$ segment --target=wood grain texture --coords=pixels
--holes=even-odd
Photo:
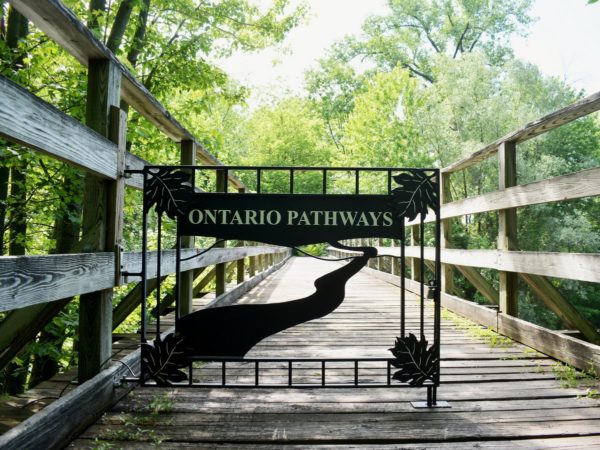
[[[177,142],[184,140],[195,140],[194,136],[178,122],[150,92],[133,75],[103,43],[96,39],[87,27],[77,18],[73,12],[57,0],[48,0],[41,2],[34,0],[12,0],[11,4],[42,31],[72,55],[84,66],[88,66],[90,60],[101,59],[109,60],[117,66],[123,75],[121,97],[130,105],[165,134]],[[203,148],[197,141],[197,154],[199,161],[207,165],[222,165],[220,161]],[[233,174],[229,179],[233,185],[240,188],[245,186]]]
[[[19,143],[75,165],[87,171],[106,178],[115,179],[117,172],[116,160],[117,156],[117,146],[99,134],[78,122],[4,77],[0,76],[0,135],[10,141]],[[81,151],[83,147],[87,151]]]
[[[0,311],[6,311],[58,300],[76,295],[114,287],[115,258],[113,253],[86,253],[80,254],[0,257]],[[213,249],[198,257],[182,262],[182,269],[186,270],[213,265],[217,263],[235,261],[242,257],[254,256],[269,252],[284,253],[289,250],[283,247],[257,246],[225,249]],[[141,268],[141,252],[128,252],[122,254],[123,271],[139,272]],[[164,261],[161,271],[165,274],[173,273],[175,269],[175,251],[164,251],[163,255]],[[149,252],[148,278],[156,277],[156,252]],[[182,252],[182,257],[189,257],[204,251],[200,249],[190,249]],[[136,278],[123,281],[128,282],[135,281]]]
[[[516,143],[522,142],[544,133],[579,118],[594,112],[600,110],[600,92],[597,92],[564,108],[553,112],[539,119],[529,123],[520,129],[510,133],[498,140],[462,159],[442,169],[443,172],[449,173],[458,171],[471,166],[485,159],[495,153],[503,142],[512,141]]]
[[[442,383],[437,398],[450,401],[451,409],[414,410],[409,402],[423,398],[421,390],[348,388],[342,389],[231,389],[137,388],[134,396],[125,398],[68,447],[82,449],[98,442],[118,448],[151,448],[159,439],[161,448],[210,448],[261,449],[286,447],[297,448],[522,448],[586,448],[597,441],[600,416],[598,400],[585,398],[586,386],[563,389],[551,373],[554,361],[516,342],[494,347],[487,342],[456,327],[451,320],[442,319]],[[349,281],[345,302],[329,316],[303,324],[268,338],[257,345],[247,357],[358,355],[378,356],[385,353],[398,332],[398,288],[367,275],[379,271],[364,269]],[[309,293],[315,278],[339,264],[293,257],[283,268],[240,299],[241,303],[279,302]],[[167,395],[173,406],[150,425],[142,423],[149,416],[139,408],[159,395]],[[321,376],[319,365],[294,364],[294,380],[318,382]],[[252,364],[228,369],[227,382],[253,382]],[[339,363],[328,365],[327,380],[342,380],[352,375],[352,367]],[[221,366],[208,364],[194,371],[194,376],[204,380],[219,380]],[[287,370],[274,368],[263,368],[261,382],[286,382]],[[409,326],[414,326],[419,308],[414,296],[408,294]],[[377,370],[364,368],[360,379],[377,379]],[[484,309],[491,319],[496,326],[496,311]]]
[[[498,210],[580,198],[600,195],[600,168],[594,168],[523,185],[511,187],[505,189],[484,194],[479,196],[444,204],[441,208],[441,218],[447,218]]]

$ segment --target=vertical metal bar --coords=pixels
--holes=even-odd
[[[225,386],[226,384],[226,361],[222,361],[222,365],[221,372],[222,372],[221,377],[221,382],[222,386]]]
[[[257,191],[255,192],[260,193],[261,193],[261,170],[259,167],[257,170]]]
[[[387,172],[387,183],[388,195],[390,195],[392,190],[392,172],[393,171],[389,170]]]
[[[326,380],[326,362],[327,361],[323,360],[321,362],[321,385],[324,386],[325,386]]]
[[[354,363],[354,385],[357,386],[358,384],[358,364],[359,364],[358,360],[355,360]]]
[[[391,363],[388,359],[387,364],[387,384],[388,386],[391,385]]]
[[[259,384],[259,361],[255,361],[255,386],[258,386]]]
[[[290,359],[288,362],[288,386],[292,386],[292,362]]]
[[[433,399],[432,392],[432,388],[433,387],[429,386],[427,388],[427,406],[429,407],[433,406],[433,404],[432,397]]]
[[[359,170],[355,170],[355,194],[358,195],[359,193]]]
[[[325,194],[327,193],[327,171],[325,168],[322,172],[323,179],[322,182],[322,193]]]
[[[291,195],[292,194],[294,193],[294,170],[292,169],[290,169],[290,185],[289,189]]]
[[[162,223],[162,214],[158,214],[157,227],[157,264],[156,271],[157,269],[156,288],[156,338],[159,338],[160,334],[160,311],[161,277],[161,245]]]
[[[422,337],[424,334],[424,287],[425,283],[424,278],[425,271],[424,262],[424,223],[423,218],[421,218],[420,225],[420,288],[420,332]]]
[[[434,345],[436,346],[437,366],[437,370],[435,370],[435,378],[434,382],[436,386],[439,385],[440,373],[440,347],[441,323],[441,277],[442,273],[441,258],[441,231],[440,206],[438,203],[435,207],[436,222],[435,227],[435,270],[436,288],[434,294]],[[440,182],[440,171],[436,170],[436,177]],[[434,390],[434,404],[436,401],[436,390]],[[438,200],[440,197],[438,194]]]
[[[401,321],[400,328],[400,334],[401,338],[405,338],[405,326],[406,318],[405,314],[406,296],[406,285],[405,287],[406,279],[406,260],[405,256],[406,234],[404,219],[402,219],[401,228],[401,256],[400,254],[401,262],[400,285],[401,292],[400,297],[401,295],[400,320]]]
[[[189,365],[188,374],[189,372],[189,377],[188,384],[191,386],[193,383],[193,361],[190,361]]]
[[[147,290],[147,217],[148,211],[146,207],[146,189],[147,173],[144,169],[143,176],[143,185],[144,189],[143,196],[143,222],[142,226],[143,230],[142,237],[142,264],[141,268],[142,278],[142,290],[141,313],[141,339],[142,343],[146,343],[146,312]]]
[[[179,232],[179,228],[178,226],[176,237],[176,253],[175,288],[175,303],[176,305],[175,310],[176,320],[175,325],[177,328],[177,320],[179,319],[181,311],[181,247],[181,236]],[[191,311],[192,305],[190,305],[190,313]]]

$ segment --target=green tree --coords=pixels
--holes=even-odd
[[[371,61],[381,70],[391,70],[398,66],[408,69],[413,75],[429,82],[434,82],[433,64],[434,56],[445,55],[454,59],[477,50],[482,50],[494,64],[500,64],[512,54],[507,38],[522,31],[531,20],[528,14],[531,6],[531,0],[502,0],[491,2],[484,0],[388,0],[389,14],[369,18],[363,25],[363,36],[347,38],[342,44],[335,48],[340,60],[349,61],[358,58]]]

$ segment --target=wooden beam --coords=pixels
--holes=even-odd
[[[179,278],[180,288],[179,315],[182,316],[188,314],[192,311],[193,291],[193,282],[195,278],[193,271],[182,271]],[[196,165],[196,146],[194,141],[189,140],[181,141],[181,152],[180,161],[181,165]],[[195,240],[193,236],[181,236],[181,248],[193,248],[195,245]],[[191,178],[195,176],[195,172],[191,171],[189,174],[193,186],[195,186],[195,182]]]
[[[133,375],[129,371],[139,372],[140,362],[140,351],[136,350],[122,359],[122,364],[113,365],[86,382],[81,384],[24,421],[0,436],[0,448],[27,450],[62,448],[66,446],[85,429],[96,421],[107,410],[116,403],[132,389],[134,385],[124,386],[119,384],[120,380],[124,377]]]
[[[35,0],[11,0],[11,4],[42,31],[78,60],[83,66],[89,66],[90,61],[100,59],[111,61],[123,75],[121,96],[124,100],[150,122],[172,139],[177,142],[188,140],[195,141],[194,136],[177,121],[172,116],[164,107],[106,46],[94,36],[91,32],[75,15],[71,10],[66,7],[58,0],[46,0],[42,2]],[[223,165],[220,161],[203,148],[199,143],[195,142],[197,147],[197,156],[199,161],[206,165]],[[245,187],[237,177],[230,174],[230,182],[237,188]]]
[[[501,143],[498,153],[499,181],[499,189],[502,190],[517,185],[516,146],[515,141],[510,141]],[[518,278],[516,273],[502,270],[499,274],[499,304],[501,312],[514,316],[518,316]],[[498,231],[497,248],[500,250],[518,250],[517,237],[517,213],[515,207],[498,211]]]
[[[86,124],[102,135],[112,139],[121,155],[114,161],[117,168],[116,180],[109,185],[94,175],[86,174],[83,204],[82,227],[82,249],[87,252],[107,251],[112,252],[118,249],[122,236],[122,218],[124,186],[123,172],[125,160],[125,141],[126,131],[120,128],[126,126],[126,114],[113,114],[113,107],[118,107],[120,103],[121,74],[116,65],[105,59],[89,60],[87,91]],[[112,288],[81,295],[79,305],[79,352],[78,379],[83,383],[108,367],[112,351]],[[119,279],[112,282],[117,285]]]
[[[447,264],[442,264],[441,283],[441,291],[451,294],[454,293],[454,289],[453,268]],[[441,221],[441,240],[440,244],[442,253],[447,248],[452,248],[452,243],[451,231],[452,229],[452,219],[445,219]],[[441,206],[452,201],[450,178],[450,174],[441,173]]]
[[[225,292],[226,284],[225,272],[225,268],[224,264],[217,264],[216,269],[216,288],[215,294],[217,297],[221,295]],[[227,192],[227,170],[218,170],[216,173],[216,192]],[[222,242],[214,246],[217,248],[224,248],[227,242]]]
[[[551,277],[593,282],[600,282],[600,273],[597,269],[600,265],[600,253],[572,253],[484,250],[445,249],[442,253],[442,263],[471,267],[476,267],[546,276]],[[419,248],[412,246],[405,249],[407,256],[419,258]],[[426,247],[425,252],[425,259],[434,260],[435,255],[433,247]],[[386,249],[382,248],[382,252]]]
[[[37,304],[56,301],[73,296],[115,287],[115,254],[105,252],[98,253],[0,257],[0,311],[9,311]],[[191,258],[181,263],[182,270],[190,270],[215,264],[235,261],[241,258],[268,252],[282,253],[288,250],[282,247],[264,246],[254,246],[225,249],[213,249],[197,257],[193,257],[204,249],[189,249],[182,252],[182,258]],[[121,255],[123,270],[129,272],[139,272],[141,268],[141,252],[126,252]],[[175,250],[162,251],[163,263],[161,270],[165,276],[175,272]],[[148,279],[156,277],[155,266],[156,252],[148,252]]]
[[[62,309],[69,301],[64,299],[48,304],[40,304],[34,305],[9,312],[0,324],[0,370],[10,363],[30,341],[34,339],[37,335]]]
[[[522,278],[539,298],[570,328],[574,328],[580,331],[584,335],[586,339],[595,344],[600,344],[600,334],[596,328],[565,299],[555,287],[545,278],[537,275],[523,274],[519,274]]]
[[[450,173],[465,169],[487,158],[495,153],[504,142],[512,142],[517,143],[522,142],[596,111],[600,110],[600,91],[559,110],[551,113],[539,119],[529,123],[522,128],[511,133],[464,158],[444,168],[442,172]]]
[[[499,294],[497,290],[479,273],[479,271],[471,267],[459,266],[454,266],[490,303],[497,305],[499,304]]]
[[[441,217],[446,218],[499,210],[509,208],[513,208],[545,203],[561,201],[600,195],[600,168],[594,168],[523,185],[511,187],[443,205],[441,211]]]

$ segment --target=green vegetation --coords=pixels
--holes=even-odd
[[[216,2],[148,0],[82,1],[64,1],[102,39],[181,123],[199,138],[202,144],[225,163],[267,165],[445,166],[535,119],[585,96],[559,79],[544,77],[536,67],[515,59],[508,43],[511,36],[528,31],[531,0],[472,1],[414,0],[389,0],[390,14],[368,18],[360,36],[350,36],[335,44],[315,68],[305,74],[306,94],[282,97],[251,110],[245,104],[250,89],[234,82],[212,60],[238,50],[251,51],[277,44],[308,15],[305,6],[293,10],[286,0],[274,0],[270,8],[260,10],[249,0],[227,0]],[[83,172],[66,164],[0,140],[0,255],[16,255],[79,252],[85,250],[85,230],[81,230]],[[80,121],[85,121],[86,70],[4,2],[0,2],[0,72]],[[524,250],[583,252],[600,252],[600,202],[598,197],[518,209],[519,245]],[[518,182],[523,183],[600,166],[600,124],[594,114],[519,145]],[[0,375],[1,392],[15,393],[77,363],[77,299],[73,299],[19,356]],[[129,109],[128,136],[132,153],[157,163],[177,163],[179,154],[175,145],[135,112]],[[495,248],[498,225],[497,214],[478,214],[453,221],[453,245],[457,248]],[[452,176],[451,197],[461,199],[497,189],[497,163],[492,159]],[[552,283],[590,321],[600,328],[599,285],[553,278]],[[140,249],[141,193],[126,190],[124,249]],[[526,287],[520,287],[520,317],[551,328],[563,328],[560,319],[538,302]],[[297,173],[298,192],[319,192],[322,184],[319,173]],[[264,192],[284,192],[288,189],[286,173],[273,173],[263,179]],[[511,346],[511,341],[479,326],[468,331],[488,341],[491,347]],[[480,302],[483,298],[466,279],[456,275],[457,293]],[[337,174],[328,181],[335,192],[351,191],[353,178]],[[366,179],[360,188],[374,193],[382,189],[381,179]],[[134,314],[118,331],[135,331],[139,322]],[[497,273],[485,269],[482,274],[497,289]],[[240,178],[252,189],[254,175],[241,173]],[[124,287],[115,294],[115,305],[128,291]],[[323,248],[315,245],[306,251],[318,255]],[[156,224],[150,223],[151,242],[155,238]],[[214,180],[203,180],[204,188],[214,187]],[[165,247],[173,243],[172,237],[162,242]],[[169,220],[164,227],[174,230]]]

